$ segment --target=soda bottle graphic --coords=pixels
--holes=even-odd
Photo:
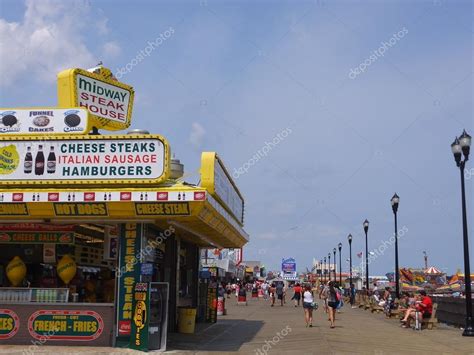
[[[24,162],[24,173],[27,174],[31,173],[32,172],[33,164],[33,160],[31,151],[31,147],[27,147],[27,151]]]
[[[44,174],[45,166],[45,159],[43,151],[43,146],[41,145],[39,145],[39,149],[35,159],[35,175],[42,175]]]
[[[56,169],[56,157],[53,146],[50,147],[50,152],[48,156],[47,163],[47,172],[48,174],[52,174],[55,173]]]

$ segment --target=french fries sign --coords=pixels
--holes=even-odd
[[[84,185],[133,183],[138,184],[158,184],[169,176],[169,147],[165,139],[158,135],[140,136],[125,135],[121,136],[109,136],[91,135],[89,136],[71,136],[63,137],[59,136],[46,138],[36,137],[10,137],[0,138],[0,185],[30,185],[41,184],[42,186],[59,184]]]
[[[134,91],[132,87],[117,81],[113,76],[109,69],[100,67],[93,72],[80,69],[70,69],[63,71],[58,74],[58,96],[59,106],[77,106],[87,108],[91,115],[92,126],[108,130],[122,130],[129,127],[132,113],[134,95]]]

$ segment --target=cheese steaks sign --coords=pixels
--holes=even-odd
[[[101,136],[95,135],[85,138],[78,136],[70,136],[65,139],[58,137],[32,139],[21,137],[2,140],[0,136],[0,185],[16,185],[41,184],[42,186],[50,184],[89,184],[122,183],[155,184],[160,182],[168,177],[169,165],[169,147],[165,139],[158,135],[142,136]]]
[[[87,108],[91,115],[91,121],[95,127],[110,130],[120,130],[129,128],[133,105],[134,92],[132,87],[117,81],[108,68],[98,67],[91,71],[79,69],[68,69],[58,74],[58,97],[60,106],[68,106],[72,105]]]
[[[28,320],[28,330],[31,336],[38,340],[46,339],[53,341],[59,341],[63,340],[70,341],[91,341],[96,339],[103,333],[104,327],[104,322],[100,315],[94,311],[72,310],[39,310],[31,315]]]
[[[140,279],[140,264],[141,260],[139,260],[141,248],[141,244],[143,232],[143,224],[133,223],[127,223],[121,227],[120,238],[119,267],[117,271],[118,281],[118,286],[117,293],[118,297],[117,304],[117,327],[118,343],[123,344],[129,344],[132,326],[133,308],[133,297],[135,285]]]

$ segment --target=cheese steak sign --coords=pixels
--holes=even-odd
[[[80,69],[68,69],[58,74],[58,88],[59,106],[65,106],[72,105],[87,108],[91,115],[91,120],[95,127],[111,130],[120,130],[129,127],[133,105],[134,92],[132,87],[125,84],[121,83],[114,79],[110,70],[106,68],[98,67],[92,72],[87,71]]]
[[[97,339],[103,333],[104,327],[104,322],[101,316],[97,313],[93,311],[73,310],[41,310],[32,314],[28,320],[28,330],[31,336],[38,340],[46,338],[47,340],[90,341]]]
[[[70,136],[65,139],[58,137],[51,137],[47,139],[33,139],[23,138],[0,139],[0,184],[13,185],[38,184],[44,185],[51,184],[92,184],[119,183],[156,184],[167,178],[169,169],[169,151],[168,144],[165,139],[158,135],[142,136],[100,136],[92,135],[85,138],[77,136]]]

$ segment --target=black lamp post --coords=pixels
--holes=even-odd
[[[463,233],[464,263],[465,292],[466,306],[466,325],[462,335],[465,336],[474,336],[474,327],[472,313],[472,304],[471,285],[470,270],[469,253],[468,238],[467,215],[466,207],[465,188],[464,173],[465,165],[468,160],[469,156],[471,141],[471,136],[464,130],[461,136],[454,141],[451,146],[457,166],[460,168],[461,178],[462,209]],[[464,155],[464,160],[462,160],[462,155]]]
[[[328,280],[331,281],[331,253],[328,253]]]
[[[367,219],[363,222],[363,226],[365,234],[366,249],[365,253],[366,279],[366,287],[367,293],[369,290],[369,277],[368,250],[368,236],[369,222]]]
[[[396,293],[396,297],[399,298],[400,297],[399,288],[399,271],[398,250],[398,235],[397,218],[397,214],[399,202],[399,196],[395,193],[391,200],[392,209],[394,214],[395,230],[395,273]]]
[[[339,281],[341,288],[342,286],[342,259],[341,257],[342,243],[340,243],[338,244],[339,256]]]
[[[352,285],[352,257],[351,250],[352,236],[350,233],[348,236],[349,249],[350,255],[349,259],[350,267],[350,288]]]
[[[323,261],[321,258],[320,262],[320,266],[319,269],[320,267],[319,280],[321,284],[323,282],[322,278],[323,274]]]
[[[324,275],[323,282],[326,283],[326,270],[327,272],[326,267],[326,257],[324,257],[324,266],[323,271]]]
[[[337,264],[336,259],[336,248],[334,248],[333,251],[334,256],[333,260],[334,268],[334,279],[335,283],[337,281],[336,278],[336,262]]]

